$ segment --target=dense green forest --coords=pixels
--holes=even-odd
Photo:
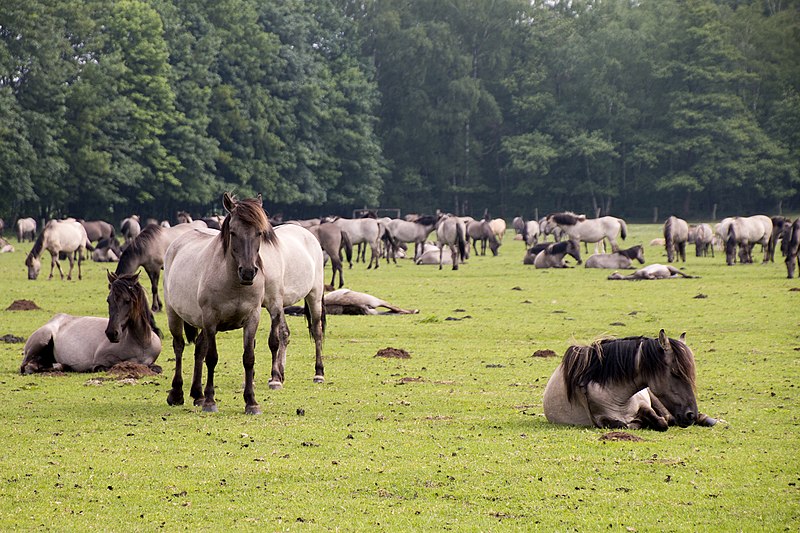
[[[131,213],[171,220],[179,208],[201,215],[220,210],[220,194],[227,189],[245,197],[261,191],[270,212],[296,216],[351,212],[354,207],[388,207],[423,213],[440,209],[474,216],[488,208],[494,216],[532,215],[558,209],[641,218],[651,217],[654,209],[694,216],[768,212],[800,209],[800,3],[796,0],[405,0],[4,0],[0,8],[0,216],[12,221],[18,215],[119,219]]]

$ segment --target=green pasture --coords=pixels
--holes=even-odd
[[[173,370],[171,340],[167,331],[160,362],[165,374],[122,382],[104,374],[18,375],[23,344],[0,343],[0,529],[111,530],[365,530],[796,531],[800,525],[800,280],[787,280],[784,263],[725,266],[724,257],[695,258],[693,248],[684,268],[701,278],[638,282],[607,281],[608,270],[537,270],[522,264],[524,246],[509,232],[498,257],[472,257],[458,272],[414,265],[407,260],[368,272],[362,263],[345,272],[347,286],[421,312],[404,316],[329,316],[325,351],[326,384],[313,385],[313,347],[301,318],[289,318],[292,332],[284,390],[271,392],[266,386],[270,363],[264,320],[258,335],[256,389],[264,414],[255,417],[243,415],[241,332],[222,333],[217,377],[219,413],[205,414],[192,406],[170,407],[165,402]],[[546,382],[568,345],[603,336],[656,335],[662,327],[674,338],[684,331],[697,359],[698,403],[701,411],[724,420],[714,428],[671,428],[668,432],[630,431],[643,441],[601,441],[608,430],[553,426],[542,415],[541,398]],[[83,281],[28,281],[23,263],[30,244],[18,245],[15,253],[0,255],[0,333],[26,337],[55,313],[106,315],[106,264],[85,263]],[[645,243],[648,263],[666,261],[663,248],[646,247],[661,229],[655,225],[631,225],[626,244]],[[378,349],[401,348],[412,354],[408,360],[374,357]],[[33,300],[42,310],[10,311],[5,308],[17,299]],[[534,357],[536,350],[554,350],[558,358]],[[166,330],[164,314],[156,320]]]

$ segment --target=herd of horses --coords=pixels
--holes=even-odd
[[[227,193],[223,196],[224,219],[193,219],[186,213],[178,225],[150,224],[141,229],[138,217],[128,217],[120,226],[127,243],[120,251],[115,273],[109,273],[108,318],[57,315],[27,338],[21,373],[64,370],[96,371],[126,360],[153,367],[161,349],[161,334],[153,314],[164,309],[175,355],[175,369],[167,402],[171,405],[183,405],[183,353],[188,342],[195,345],[190,397],[205,411],[216,411],[214,376],[219,356],[215,337],[221,331],[242,329],[245,414],[261,413],[254,391],[255,338],[263,308],[270,314],[269,344],[272,360],[269,388],[283,387],[289,330],[285,316],[293,303],[303,301],[302,308],[315,349],[314,383],[324,383],[323,346],[327,310],[377,315],[379,306],[401,314],[416,313],[363,293],[342,289],[344,259],[351,266],[354,246],[372,250],[367,269],[380,267],[380,257],[396,262],[413,242],[415,264],[452,262],[453,271],[473,253],[486,255],[486,247],[496,256],[506,230],[505,222],[485,215],[481,220],[442,214],[395,219],[344,219],[340,217],[272,223],[265,211],[261,197],[239,200]],[[694,389],[694,359],[682,336],[672,340],[661,330],[656,338],[605,339],[586,346],[571,346],[546,386],[543,402],[546,418],[554,423],[615,428],[649,428],[663,431],[672,425],[714,425],[716,420],[698,412]],[[539,221],[514,220],[513,226],[525,244],[525,262],[540,268],[566,268],[566,255],[581,263],[580,244],[594,243],[596,253],[585,262],[587,268],[627,269],[645,260],[641,244],[622,251],[616,238],[626,239],[626,221],[611,216],[594,219],[568,212],[552,214]],[[753,245],[762,244],[765,262],[772,259],[779,240],[792,278],[800,240],[800,222],[758,216],[725,218],[708,237],[708,228],[693,227],[673,216],[663,224],[668,261],[685,260],[685,245],[692,241],[705,254],[715,235],[725,247],[727,262],[752,262]],[[48,221],[26,259],[30,280],[38,276],[43,249],[51,252],[51,279],[56,266],[64,277],[58,258],[63,252],[70,261],[69,280],[76,259],[79,279],[84,251],[94,249],[92,242],[117,241],[113,225],[68,219]],[[671,265],[651,264],[626,277],[616,272],[608,279],[658,279],[688,275]],[[149,275],[152,288],[151,307],[138,277],[141,268]],[[331,291],[325,296],[324,265],[329,259],[332,266]],[[164,301],[157,292],[161,270],[164,274]],[[436,236],[436,246],[426,241],[433,232]],[[332,291],[338,273],[340,290]],[[606,240],[612,253],[602,253]]]

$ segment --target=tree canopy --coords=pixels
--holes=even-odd
[[[217,211],[223,190],[247,196],[263,193],[268,210],[304,215],[349,211],[355,207],[396,207],[428,213],[438,208],[462,214],[524,215],[561,209],[645,218],[656,208],[685,215],[708,216],[715,205],[724,213],[800,209],[800,3],[795,0],[584,0],[538,2],[526,0],[410,0],[402,3],[376,0],[198,0],[63,0],[6,0],[0,12],[0,216],[74,216],[118,220],[132,213],[170,219],[179,208],[203,214]]]

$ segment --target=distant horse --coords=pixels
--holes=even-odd
[[[498,241],[502,243],[507,227],[505,220],[501,218],[494,218],[489,223],[491,228],[494,234]]]
[[[764,215],[755,215],[748,217],[734,217],[727,226],[727,235],[723,236],[725,245],[726,261],[729,266],[735,264],[737,245],[739,249],[739,255],[741,263],[752,263],[752,249],[755,244],[761,244],[764,255],[763,262],[768,262],[769,254],[769,244],[772,234],[772,220]]]
[[[479,240],[481,244],[480,255],[486,256],[487,243],[494,257],[498,255],[498,250],[501,244],[492,229],[489,221],[484,220],[476,221],[474,220],[466,226],[466,237],[472,241],[472,245],[476,255],[479,255],[477,244]]]
[[[795,268],[796,266],[800,267],[800,218],[797,218],[789,228],[788,232],[788,236],[783,238],[786,242],[786,257],[785,261],[787,269],[787,277],[790,279],[794,277]]]
[[[369,294],[354,291],[347,289],[340,289],[326,294],[324,297],[324,302],[327,314],[332,315],[366,315],[389,314],[418,314],[418,309],[410,310],[397,307],[386,301]],[[384,312],[378,311],[377,308],[384,308],[388,310]]]
[[[695,278],[696,276],[687,275],[671,265],[664,265],[656,263],[642,268],[632,274],[625,276],[615,272],[608,277],[609,280],[644,280],[665,279],[681,277],[686,278]]]
[[[452,264],[452,270],[458,270],[459,266],[459,262],[463,262],[466,258],[467,254],[467,245],[465,237],[466,228],[464,224],[458,217],[450,216],[445,216],[440,219],[436,228],[437,240],[437,244],[439,248],[439,269],[442,269],[444,247],[448,246],[451,254]]]
[[[142,230],[140,222],[140,217],[137,215],[132,215],[122,220],[120,226],[123,237],[126,245],[136,238]]]
[[[713,231],[710,225],[704,223],[696,226],[694,233],[694,241],[696,249],[696,256],[699,257],[707,256],[710,250],[712,258],[714,257],[713,240]]]
[[[543,407],[546,418],[551,423],[606,428],[667,430],[670,425],[685,427],[693,424],[710,427],[716,424],[716,420],[698,411],[695,393],[695,365],[693,353],[685,343],[683,334],[678,340],[667,337],[662,328],[657,338],[633,337],[600,340],[588,346],[571,346],[547,383],[543,398]]]
[[[345,251],[348,262],[352,263],[352,257],[353,247],[346,232],[336,225],[328,222],[306,228],[317,238],[323,251],[327,254],[330,259],[332,267],[332,276],[330,285],[334,287],[337,271],[339,275],[339,288],[343,287],[343,274],[341,248],[344,246]]]
[[[103,239],[99,241],[92,252],[92,260],[96,262],[118,262],[122,254],[122,251],[117,240],[114,238],[109,239]]]
[[[117,276],[109,272],[108,318],[57,314],[51,320],[31,334],[24,346],[24,357],[20,369],[23,374],[51,371],[63,371],[92,372],[109,368],[120,362],[129,361],[148,366],[160,372],[154,364],[161,351],[161,333],[148,306],[145,291],[138,282],[138,275],[127,275]]]
[[[115,230],[113,225],[105,221],[99,220],[86,221],[79,219],[79,221],[86,231],[87,237],[90,242],[96,242],[105,239],[112,239],[115,235]]]
[[[523,218],[519,216],[513,218],[512,222],[512,226],[516,234],[522,234],[525,224],[525,222]]]
[[[183,405],[182,355],[185,347],[184,330],[190,343],[196,339],[194,372],[190,394],[196,405],[202,405],[204,411],[216,412],[214,373],[218,358],[216,339],[217,331],[243,329],[243,350],[245,414],[259,414],[261,410],[256,400],[254,389],[255,336],[260,322],[261,307],[266,307],[271,319],[269,346],[272,353],[270,388],[281,388],[284,380],[284,369],[289,332],[284,313],[284,306],[302,299],[316,351],[315,382],[324,382],[322,351],[325,318],[323,304],[324,276],[322,250],[317,240],[307,230],[289,223],[273,229],[262,206],[261,197],[239,201],[226,192],[222,202],[228,214],[220,231],[208,229],[188,231],[175,240],[168,249],[165,258],[165,307],[176,360],[175,372],[167,402],[171,405]],[[207,381],[204,391],[202,385],[202,361],[207,368]]]
[[[771,217],[773,229],[769,244],[768,258],[770,262],[774,262],[775,251],[778,247],[778,241],[782,239],[783,235],[787,234],[786,228],[790,227],[792,223],[791,219],[781,216]],[[783,249],[785,246],[782,241],[781,248]]]
[[[585,263],[585,268],[599,268],[622,269],[628,269],[633,268],[633,260],[638,260],[640,264],[644,264],[645,260],[643,247],[639,244],[630,248],[609,254],[595,254],[589,257]]]
[[[588,243],[596,243],[596,252],[598,246],[602,246],[604,239],[608,239],[613,251],[617,251],[619,247],[616,239],[619,234],[624,241],[627,235],[627,227],[624,220],[610,216],[606,216],[595,219],[586,219],[586,215],[577,215],[571,212],[564,212],[548,215],[546,224],[548,231],[552,231],[555,227],[560,227],[572,240]]]
[[[417,216],[414,221],[410,221],[399,219],[393,219],[388,223],[387,228],[393,240],[397,242],[410,243],[414,243],[415,247],[414,260],[416,261],[422,253],[422,245],[430,234],[435,228],[439,217],[432,215]]]
[[[422,252],[415,262],[418,265],[439,265],[440,253],[440,249],[435,243],[425,242],[422,247]],[[452,261],[453,257],[448,247],[441,248],[441,255],[442,263],[444,264]]]
[[[29,217],[25,218],[21,218],[17,220],[16,225],[17,237],[19,243],[27,240],[34,241],[36,237],[37,224],[35,219]]]
[[[536,255],[533,265],[538,269],[551,268],[571,268],[564,262],[564,256],[569,255],[576,259],[578,265],[582,262],[580,256],[580,250],[576,241],[570,239],[562,242],[553,243]]]
[[[84,251],[90,246],[85,230],[81,224],[74,219],[58,220],[53,219],[48,222],[34,244],[24,263],[28,268],[28,280],[37,280],[41,267],[40,257],[45,249],[51,254],[51,267],[49,279],[53,278],[54,268],[57,267],[63,281],[64,274],[59,261],[59,253],[66,253],[70,263],[70,267],[67,277],[68,281],[72,279],[72,272],[74,267],[75,255],[77,255],[78,271],[78,279],[82,279],[81,266]]]
[[[167,228],[155,225],[148,225],[123,251],[115,272],[117,275],[135,273],[140,267],[144,268],[151,282],[152,300],[152,310],[157,313],[162,307],[162,302],[159,293],[159,280],[164,264],[164,256],[169,245],[179,236],[193,229],[206,228],[205,222],[195,221],[188,224],[180,224]]]
[[[668,261],[670,263],[679,258],[684,262],[686,261],[686,255],[685,251],[687,242],[689,237],[689,230],[688,223],[684,220],[674,216],[670,216],[663,225],[663,232]]]
[[[522,233],[523,239],[527,247],[529,247],[537,243],[540,232],[540,226],[538,221],[533,220],[524,222]]]
[[[523,260],[523,264],[529,265],[533,265],[535,261],[536,256],[541,252],[548,248],[553,243],[547,242],[538,243],[527,249]]]
[[[363,243],[367,244],[371,250],[371,257],[368,265],[368,269],[379,267],[380,252],[379,252],[381,233],[379,224],[376,219],[372,218],[346,219],[338,217],[330,217],[327,221],[336,224],[343,231],[347,234],[352,245],[357,245]]]

